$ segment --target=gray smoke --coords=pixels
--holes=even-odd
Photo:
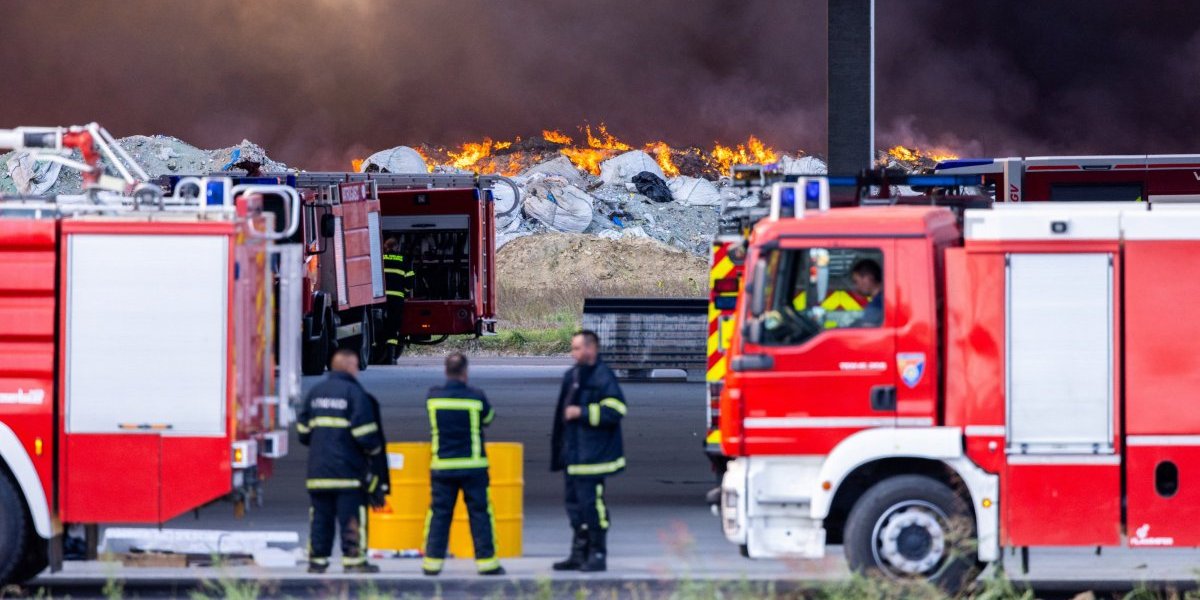
[[[616,136],[635,142],[662,139],[678,146],[736,142],[753,133],[780,148],[822,153],[825,145],[825,2],[821,0],[672,0],[604,2],[311,0],[86,2],[42,0],[6,3],[0,12],[0,126],[100,122],[116,134],[166,133],[205,147],[229,146],[250,137],[284,162],[309,168],[345,168],[352,157],[397,144],[453,144],[486,136],[505,138],[605,121]],[[1190,126],[1196,119],[1200,82],[1200,6],[1193,3],[1132,3],[1112,1],[974,2],[877,0],[877,140],[881,147],[898,143],[945,147],[969,155],[1197,151]]]

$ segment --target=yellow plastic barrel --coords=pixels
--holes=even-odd
[[[373,550],[398,551],[423,550],[425,520],[430,501],[430,469],[431,449],[429,443],[400,442],[388,444],[387,451],[391,477],[391,492],[383,509],[371,509],[368,516],[368,547]],[[522,553],[523,501],[523,446],[519,443],[486,443],[493,506],[497,557],[519,557]],[[456,505],[450,535],[449,551],[452,556],[466,558],[475,556],[465,506],[460,496]]]

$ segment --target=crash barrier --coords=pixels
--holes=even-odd
[[[620,377],[628,379],[648,379],[655,369],[672,369],[685,371],[689,381],[703,381],[706,372],[708,329],[708,299],[698,298],[586,298],[584,302],[583,327],[594,331],[600,336],[600,351],[605,361]]]
[[[368,548],[372,551],[398,552],[423,551],[426,516],[430,503],[430,471],[431,447],[429,443],[402,442],[388,444],[387,451],[391,478],[391,491],[384,508],[370,510],[368,517]],[[486,443],[493,505],[497,556],[503,558],[520,556],[522,552],[523,534],[523,445],[519,443]],[[465,505],[460,494],[454,513],[448,549],[451,556],[458,558],[474,558],[474,551]]]

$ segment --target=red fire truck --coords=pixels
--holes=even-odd
[[[382,243],[393,237],[399,253],[409,258],[413,275],[404,306],[398,345],[439,343],[451,335],[481,335],[495,331],[495,231],[494,186],[499,182],[517,189],[514,183],[504,177],[449,174],[331,173],[304,173],[227,174],[240,184],[276,183],[295,187],[302,194],[301,225],[291,239],[305,248],[305,288],[303,310],[303,373],[310,376],[324,372],[332,351],[343,344],[358,349],[362,369],[385,353],[385,345],[392,332],[385,332],[386,286],[382,263]],[[168,177],[160,183],[171,190],[195,178]],[[268,207],[279,211],[282,198],[268,199]]]
[[[1009,548],[1084,546],[1172,547],[1200,545],[1200,491],[1188,488],[1185,477],[1200,461],[1200,412],[1179,409],[1200,383],[1200,328],[1186,303],[1169,318],[1162,318],[1161,298],[1189,298],[1200,279],[1180,256],[1200,249],[1200,206],[1149,202],[995,204],[993,208],[965,210],[962,222],[947,208],[894,206],[829,209],[824,180],[801,178],[794,197],[815,197],[816,211],[797,201],[793,215],[782,209],[756,225],[748,241],[745,288],[738,297],[720,413],[723,451],[732,458],[722,484],[720,512],[725,535],[749,557],[822,557],[827,543],[842,543],[851,568],[902,577],[922,577],[953,589]],[[852,273],[863,262],[873,262],[882,273],[879,320],[827,309],[813,299],[854,287]]]
[[[291,403],[299,393],[300,247],[280,242],[298,226],[299,196],[290,188],[257,185],[237,186],[223,177],[200,180],[209,200],[160,194],[154,186],[92,177],[83,195],[0,199],[0,582],[26,580],[61,555],[62,534],[69,524],[160,523],[219,498],[249,493],[271,472],[271,459],[286,455]],[[0,144],[56,152],[68,148],[75,129],[0,130]],[[290,198],[283,233],[274,233],[273,216],[262,208],[264,194]],[[108,156],[120,156],[109,136],[98,129],[82,143],[94,155],[93,142]],[[276,300],[283,317],[278,332],[273,326]],[[96,169],[95,162],[72,165]]]
[[[1195,202],[1200,200],[1200,155],[1128,155],[1124,156],[1080,156],[977,159],[958,159],[939,162],[934,171],[940,174],[981,174],[997,200],[1011,202],[1032,201],[1114,201]]]
[[[1128,156],[1021,157],[946,160],[936,164],[934,174],[982,176],[983,183],[979,192],[1000,202],[1088,200],[1099,201],[1200,202],[1200,155],[1134,155]],[[751,227],[767,213],[763,206],[723,206],[718,234],[714,238],[711,256],[706,418],[708,429],[705,447],[707,455],[720,473],[726,459],[720,450],[719,399],[727,368],[726,347],[732,334],[733,310],[741,280],[745,241]],[[768,185],[761,165],[736,166],[733,174],[735,182],[754,186]],[[847,292],[830,301],[834,305],[852,308],[862,300]],[[833,205],[851,205],[860,203],[857,197],[831,198]]]

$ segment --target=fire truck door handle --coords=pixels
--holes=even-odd
[[[872,410],[881,411],[892,411],[896,410],[896,389],[894,385],[875,385],[870,390],[870,404]]]
[[[773,356],[765,354],[747,354],[734,357],[730,366],[732,370],[736,372],[755,371],[771,370],[774,365]]]

